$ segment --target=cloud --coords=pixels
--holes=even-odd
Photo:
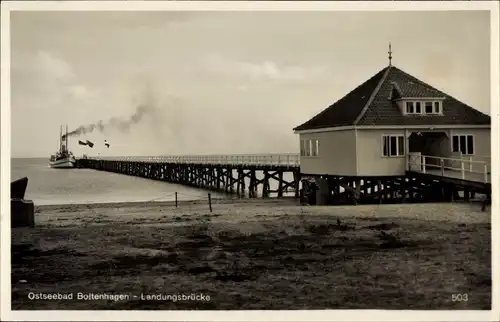
[[[43,95],[45,98],[65,104],[83,100],[93,97],[96,93],[80,81],[71,65],[67,61],[51,52],[40,50],[33,55],[20,55],[20,57],[13,59],[12,71],[17,80],[24,86],[29,86],[34,92],[33,94]]]
[[[79,100],[86,99],[95,96],[95,93],[90,91],[86,86],[80,85],[76,84],[78,85],[70,85],[65,88],[66,92],[73,98]]]
[[[210,72],[217,73],[222,75],[240,77],[245,77],[252,80],[261,80],[265,79],[270,80],[301,81],[319,77],[325,74],[327,68],[320,66],[307,66],[281,65],[276,62],[269,60],[258,62],[242,61],[238,60],[224,59],[218,55],[209,55],[205,60],[205,66]]]
[[[65,60],[61,59],[50,53],[45,51],[38,51],[35,57],[35,70],[39,73],[43,75],[58,81],[67,81],[74,78],[75,74],[70,66]]]

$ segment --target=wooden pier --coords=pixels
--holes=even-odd
[[[135,176],[172,183],[245,197],[253,198],[258,197],[268,198],[273,194],[279,198],[292,191],[298,198],[300,180],[299,157],[295,154],[270,154],[268,155],[240,155],[174,156],[152,157],[87,158],[77,160],[78,167],[118,173]],[[292,175],[293,179],[288,181],[285,177],[287,173]],[[275,181],[276,189],[271,189],[271,181]]]
[[[311,175],[300,173],[300,157],[295,154],[270,154],[268,155],[227,155],[191,156],[135,157],[96,158],[85,158],[77,161],[79,167],[111,172],[135,176],[235,195],[240,197],[257,198],[282,197],[291,191],[296,198],[300,197],[300,191],[314,194],[318,204],[376,204],[410,202],[443,202],[461,199],[470,200],[476,193],[491,196],[490,168],[485,162],[460,159],[442,158],[427,156],[407,156],[407,171],[402,176],[374,176],[370,177],[322,175]],[[271,181],[275,181],[275,189],[271,189]],[[292,178],[287,180],[285,174]],[[428,161],[435,158],[434,162]]]

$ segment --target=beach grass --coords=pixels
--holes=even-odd
[[[491,243],[490,212],[481,212],[478,205],[464,204],[372,205],[325,207],[301,206],[290,200],[253,201],[214,202],[212,214],[203,202],[181,203],[178,208],[169,203],[146,203],[111,205],[83,205],[47,206],[37,208],[37,228],[12,229],[12,309],[117,309],[192,310],[277,309],[491,309]],[[29,292],[40,293],[106,293],[129,294],[130,299],[117,301],[28,300]],[[162,301],[140,300],[141,294],[204,294],[210,297],[209,301]],[[452,301],[453,294],[467,294],[467,301]]]

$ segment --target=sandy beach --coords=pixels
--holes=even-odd
[[[482,212],[479,205],[462,203],[337,206],[301,206],[293,199],[281,200],[214,201],[211,213],[206,201],[180,203],[177,209],[172,202],[45,206],[36,207],[36,228],[12,229],[12,309],[23,309],[296,309],[491,309],[491,244],[490,211]],[[29,300],[30,295],[50,293],[69,294],[124,294],[120,300]],[[201,295],[197,300],[152,299],[151,294]],[[453,294],[467,294],[467,301],[452,301]]]

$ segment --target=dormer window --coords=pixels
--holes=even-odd
[[[415,101],[407,101],[406,104],[406,114],[422,114],[422,111],[421,102]]]
[[[415,113],[417,114],[421,114],[422,112],[421,106],[421,102],[415,102]]]
[[[418,100],[420,101],[412,100],[404,100],[404,114],[411,115],[438,115],[442,114],[442,101],[426,100]]]
[[[441,114],[441,103],[439,101],[435,101],[437,102],[434,102],[434,113],[437,114]]]
[[[414,114],[415,112],[414,106],[414,102],[406,102],[406,113],[409,114]]]
[[[425,114],[432,114],[433,112],[433,102],[425,102]]]

